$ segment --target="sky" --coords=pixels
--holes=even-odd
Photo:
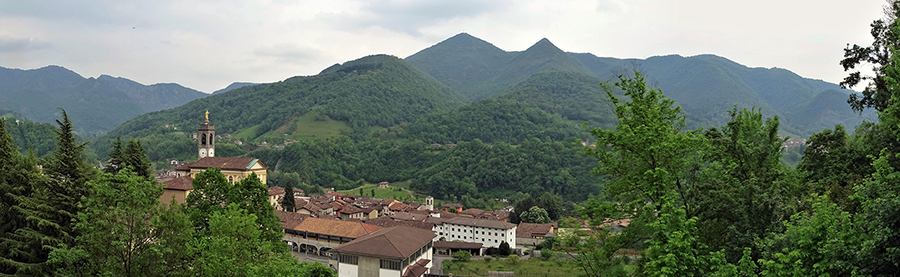
[[[127,78],[144,84],[175,83],[208,93],[234,82],[275,82],[297,75],[314,75],[329,66],[374,54],[387,54],[404,58],[459,33],[465,32],[489,42],[506,51],[521,51],[545,37],[566,52],[588,52],[601,57],[638,58],[675,54],[684,56],[715,54],[750,67],[785,68],[805,77],[838,83],[847,75],[839,64],[846,44],[870,45],[869,23],[883,17],[884,0],[777,0],[736,1],[720,0],[572,0],[462,0],[446,1],[418,0],[327,1],[283,0],[241,1],[223,0],[94,0],[72,1],[44,0],[0,0],[0,67],[30,69],[53,65],[63,66],[88,78],[104,74]]]

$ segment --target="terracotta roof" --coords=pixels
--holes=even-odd
[[[196,162],[186,164],[179,166],[176,170],[200,169],[213,168],[236,170],[249,170],[255,163],[260,161],[258,159],[248,158],[224,157],[204,157]],[[263,167],[267,169],[267,168],[263,163]]]
[[[329,251],[341,253],[349,253],[364,256],[394,259],[404,259],[409,257],[425,245],[431,242],[435,235],[431,230],[427,230],[404,226],[396,226],[382,229],[356,239],[348,243],[343,244]]]
[[[286,229],[298,231],[302,231],[320,234],[343,237],[354,238],[358,238],[382,228],[380,227],[368,224],[356,222],[351,222],[333,219],[315,218],[311,217],[304,220],[295,226]]]
[[[430,261],[431,260],[425,259],[420,259],[415,263],[407,268],[405,272],[402,276],[403,277],[418,277],[423,275],[427,270],[427,266]]]
[[[188,191],[194,190],[193,189],[191,176],[183,176],[177,178],[171,179],[163,182],[165,189],[171,190]]]
[[[394,220],[389,217],[377,217],[379,218],[371,219],[367,220],[366,223],[382,227],[407,226],[421,229],[432,230],[435,224],[427,222],[416,221]]]
[[[365,212],[361,209],[353,205],[348,204],[341,209],[340,212],[344,214],[353,214]]]
[[[460,208],[464,207],[461,204],[457,203],[449,203],[442,205],[442,207],[447,207]]]
[[[462,214],[466,214],[475,216],[484,214],[485,212],[484,210],[472,208],[471,209],[467,209],[460,212],[458,213]]]
[[[417,214],[406,212],[400,212],[390,215],[390,217],[397,220],[418,221],[423,221],[429,216],[427,215]]]
[[[462,249],[481,249],[483,245],[480,243],[463,242],[445,241],[436,241],[433,245],[434,248],[439,248]]]
[[[458,217],[447,220],[446,223],[468,226],[485,227],[490,228],[505,229],[509,229],[517,227],[515,224],[499,221],[483,219],[479,219],[463,217]]]
[[[556,223],[539,224],[535,223],[520,223],[516,230],[516,237],[523,238],[531,238],[534,234],[543,236],[547,234],[551,231],[553,227],[556,227]]]
[[[272,186],[274,187],[269,187],[268,190],[269,196],[283,195],[285,194],[285,190],[283,187],[277,186]]]
[[[303,214],[291,212],[283,211],[276,210],[275,213],[279,218],[283,228],[288,229],[299,224],[305,219],[310,217],[310,215]]]

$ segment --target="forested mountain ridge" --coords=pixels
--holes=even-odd
[[[115,137],[144,138],[166,134],[175,134],[183,138],[180,144],[189,145],[191,139],[179,132],[192,132],[201,121],[205,111],[210,110],[210,119],[216,126],[218,135],[231,135],[246,142],[259,142],[267,140],[279,143],[287,138],[295,138],[312,124],[321,123],[329,124],[337,130],[364,129],[371,127],[389,127],[406,122],[412,122],[429,113],[451,110],[464,104],[464,98],[453,90],[399,58],[385,55],[374,55],[330,67],[318,75],[292,77],[280,82],[243,87],[229,92],[196,100],[174,109],[142,115],[123,124],[99,140],[99,144],[109,144]],[[147,152],[154,159],[154,148]],[[332,132],[329,136],[340,135]]]
[[[236,89],[243,87],[252,85],[256,85],[258,83],[242,82],[233,82],[226,87],[215,91],[210,94],[217,94],[222,93]]]
[[[544,38],[523,52],[508,52],[497,48],[491,44],[467,34],[459,34],[408,57],[408,61],[472,99],[499,96],[530,77],[551,72],[566,72],[592,76],[601,81],[608,80],[616,75],[629,72],[634,69],[644,72],[649,84],[660,88],[684,108],[690,127],[709,127],[724,124],[728,119],[728,110],[735,106],[739,108],[757,107],[767,116],[779,116],[782,121],[782,130],[789,134],[805,137],[813,133],[837,124],[855,126],[865,118],[873,119],[870,112],[861,117],[853,113],[846,103],[847,96],[851,91],[843,90],[835,84],[802,77],[786,69],[774,68],[750,68],[719,56],[707,55],[684,57],[676,55],[658,56],[645,59],[622,59],[596,56],[589,53],[567,53],[553,45],[549,40]],[[845,94],[844,98],[828,97],[828,106],[838,109],[830,109],[827,118],[817,112],[812,100],[828,89]],[[463,61],[478,60],[477,67]],[[539,92],[530,94],[542,100]],[[557,82],[549,78],[541,78],[548,82]],[[823,104],[824,99],[820,99],[815,105]],[[528,86],[541,87],[533,82]],[[497,57],[490,60],[484,57]],[[520,96],[518,100],[527,100]]]
[[[148,86],[123,78],[119,78],[103,75],[98,78],[85,78],[70,70],[57,66],[48,66],[43,68],[27,70],[13,69],[0,67],[0,109],[16,111],[31,120],[42,122],[53,122],[60,114],[59,108],[66,109],[78,127],[81,135],[96,135],[110,130],[127,120],[141,114],[179,106],[189,101],[203,97],[207,94],[175,84],[157,84]]]

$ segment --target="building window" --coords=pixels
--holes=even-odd
[[[233,176],[229,176],[228,179],[229,182],[233,184],[234,182],[234,178]]]
[[[382,259],[381,261],[380,259],[380,268],[384,269],[397,270],[399,271],[401,268],[401,263],[400,261],[392,260],[386,260]]]
[[[339,254],[339,262],[342,263],[357,265],[358,265],[358,256],[348,255],[343,254]]]

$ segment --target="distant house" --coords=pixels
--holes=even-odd
[[[390,188],[389,183],[390,182],[380,182],[377,186],[377,188],[384,189]]]
[[[516,231],[517,225],[505,222],[491,220],[462,217],[457,217],[445,220],[441,223],[435,222],[435,228],[433,231],[437,234],[438,238],[443,237],[448,241],[458,241],[468,242],[481,243],[486,247],[498,247],[504,241],[508,243],[510,247],[515,248],[516,242]]]
[[[339,246],[329,251],[335,254],[332,262],[337,269],[339,277],[374,276],[383,277],[418,277],[430,272],[431,264],[434,233],[428,230],[404,226],[396,226],[379,230]]]
[[[444,211],[448,211],[451,209],[453,209],[457,211],[455,212],[460,212],[463,210],[463,206],[461,204],[457,203],[447,203],[449,204],[444,204],[442,207]]]

